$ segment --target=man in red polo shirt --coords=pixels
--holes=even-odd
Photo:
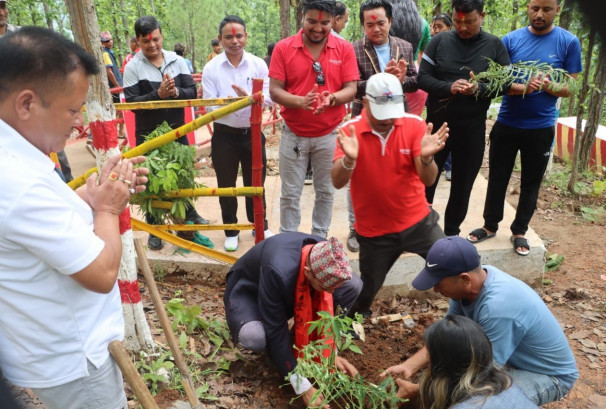
[[[334,187],[341,188],[351,179],[350,183],[355,219],[355,228],[360,246],[360,256],[359,263],[363,288],[350,313],[358,312],[366,316],[371,315],[370,307],[390,268],[404,251],[415,253],[425,258],[432,244],[445,235],[438,224],[439,215],[428,205],[424,194],[426,186],[432,185],[439,171],[432,156],[444,147],[449,132],[446,123],[432,135],[432,124],[426,125],[422,118],[404,112],[402,87],[397,77],[388,73],[378,73],[368,79],[362,101],[363,109],[360,115],[347,122],[338,131],[338,139],[331,173]]]
[[[344,105],[352,100],[356,92],[356,83],[359,77],[354,51],[351,44],[330,34],[335,0],[306,0],[303,6],[303,28],[299,33],[277,43],[273,52],[269,71],[271,100],[285,107],[280,111],[285,123],[282,129],[279,158],[280,174],[282,183],[280,202],[280,232],[298,231],[300,223],[300,200],[308,161],[311,156],[315,196],[311,233],[326,238],[331,223],[334,189],[331,182],[330,173],[336,137],[336,128],[346,114]]]

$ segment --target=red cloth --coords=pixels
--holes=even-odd
[[[324,334],[318,335],[317,330],[308,335],[309,322],[319,319],[316,312],[321,311],[326,311],[333,315],[333,301],[332,294],[322,291],[314,291],[313,296],[311,294],[311,287],[304,273],[304,269],[308,255],[314,245],[310,244],[303,247],[302,252],[301,263],[295,291],[294,316],[295,347],[294,354],[298,358],[302,357],[300,350],[312,341],[324,339]],[[323,353],[325,357],[330,356],[334,344],[332,340],[326,340],[326,343],[332,347],[324,349]]]
[[[284,82],[285,90],[294,95],[304,96],[310,92],[316,83],[316,73],[312,68],[314,58],[302,42],[302,30],[295,35],[282,40],[277,43],[272,54],[269,72],[270,77]],[[360,78],[353,46],[349,43],[330,34],[318,60],[322,67],[325,78],[325,86],[318,86],[318,92],[326,91],[335,92],[340,90],[345,82],[356,81]],[[346,113],[344,104],[327,108],[325,112],[319,115],[313,115],[313,111],[293,108],[284,108],[279,112],[289,127],[297,136],[308,137],[317,137],[326,135],[339,125]]]
[[[351,178],[350,185],[354,213],[356,217],[355,228],[360,235],[367,237],[374,237],[403,231],[417,223],[429,214],[429,208],[425,196],[425,187],[417,174],[413,159],[420,155],[420,144],[426,130],[426,124],[420,117],[407,113],[403,118],[397,119],[384,147],[379,136],[372,132],[366,114],[366,110],[362,110],[362,114],[343,124],[342,128],[348,136],[350,125],[354,125],[358,137],[359,153]],[[337,142],[334,159],[340,161],[344,154]]]

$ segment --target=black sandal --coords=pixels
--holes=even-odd
[[[524,237],[515,237],[511,236],[510,240],[513,244],[513,248],[515,253],[521,256],[527,256],[530,252],[530,248],[528,240]],[[524,251],[518,250],[518,246],[519,247],[527,249],[528,250]]]
[[[470,242],[476,244],[474,243],[479,243],[490,238],[492,238],[496,236],[496,232],[494,233],[489,233],[485,230],[482,228],[478,228],[469,233],[469,234],[466,239]],[[476,237],[476,240],[473,240],[469,237],[472,236],[472,235]]]

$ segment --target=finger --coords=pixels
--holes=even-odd
[[[314,84],[314,86],[310,92],[311,93],[315,94],[316,93],[317,93],[318,88],[318,84]]]
[[[87,190],[91,189],[95,189],[97,184],[97,179],[98,175],[97,173],[93,173],[86,179]]]
[[[353,137],[355,134],[355,127],[352,125],[350,125],[349,129],[350,133],[350,137]]]
[[[427,125],[427,131],[425,131],[429,134],[431,134],[433,129],[433,123],[429,122]]]

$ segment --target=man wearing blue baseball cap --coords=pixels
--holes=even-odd
[[[576,362],[566,338],[558,322],[535,291],[523,282],[492,266],[481,264],[476,248],[466,240],[457,235],[438,240],[431,248],[427,256],[425,267],[411,283],[417,290],[427,290],[433,287],[434,291],[450,298],[450,305],[447,315],[463,315],[472,319],[482,327],[492,344],[495,362],[504,366],[515,382],[534,403],[541,405],[560,399],[568,393],[578,377]],[[382,375],[399,375],[406,380],[430,362],[425,346],[420,351],[402,363],[387,369]],[[408,382],[400,381],[400,394],[411,396],[418,393],[418,386]]]

